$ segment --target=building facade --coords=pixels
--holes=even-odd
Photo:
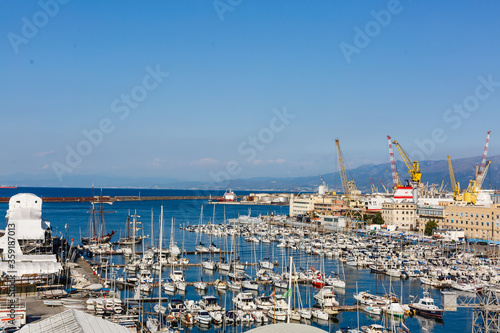
[[[444,225],[445,215],[444,211],[446,206],[442,206],[434,207],[429,206],[425,207],[417,207],[417,215],[415,229],[417,231],[420,233],[424,232],[426,224],[431,220],[436,221],[438,226],[440,227]]]
[[[407,202],[403,202],[399,203],[382,203],[382,217],[387,225],[394,225],[400,230],[415,230],[416,226],[416,204]]]
[[[489,206],[453,205],[445,206],[444,215],[443,227],[455,230],[463,229],[466,236],[469,240],[480,240],[500,242],[500,204],[493,204]]]
[[[308,195],[296,196],[292,195],[290,199],[289,210],[289,215],[292,216],[304,215],[308,214],[312,212],[314,208],[314,196],[312,195]]]

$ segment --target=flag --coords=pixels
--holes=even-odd
[[[271,297],[275,296],[275,291],[273,291],[273,293],[269,296]]]
[[[289,297],[291,290],[292,289],[288,289],[283,295],[284,298]]]

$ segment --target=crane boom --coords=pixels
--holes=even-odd
[[[375,185],[371,177],[370,178],[371,190],[372,194],[377,193],[378,193],[378,190]]]
[[[413,183],[417,185],[420,185],[421,181],[421,173],[419,169],[419,162],[417,161],[412,161],[399,143],[395,139],[393,142],[394,146],[395,145],[399,152],[408,169],[408,172]]]
[[[385,193],[389,194],[390,193],[388,189],[386,187],[381,178],[380,180],[381,184],[385,192]]]
[[[392,178],[393,182],[393,188],[395,189],[397,188],[399,184],[399,179],[396,170],[396,165],[393,148],[392,146],[391,137],[388,135],[387,135],[389,151],[390,161]]]
[[[449,171],[450,175],[450,182],[452,187],[453,195],[455,200],[460,201],[462,200],[460,193],[460,184],[456,182],[451,160],[451,158],[448,154],[447,158],[448,158]]]
[[[486,161],[488,150],[489,142],[491,131],[488,131],[487,133],[487,137],[483,152],[483,153],[479,169],[478,175],[480,175],[485,172],[486,165]]]
[[[345,194],[349,201],[351,198],[351,192],[349,184],[347,177],[345,166],[341,150],[340,148],[339,139],[335,140],[337,151],[339,168],[340,172],[341,180],[343,188]]]
[[[491,161],[487,161],[482,173],[479,174],[477,179],[476,182],[476,189],[477,191],[482,190],[482,186],[484,181],[486,177],[487,172],[491,163]]]

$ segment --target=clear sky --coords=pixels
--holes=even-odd
[[[59,176],[63,186],[66,175],[108,174],[124,177],[156,177],[207,181],[224,171],[236,178],[267,176],[304,176],[337,171],[334,139],[339,137],[345,160],[351,168],[367,163],[388,163],[387,134],[398,140],[409,153],[422,160],[477,156],[481,154],[487,131],[491,130],[490,155],[500,154],[500,131],[496,131],[500,118],[499,1],[338,1],[249,0],[95,1],[59,0],[23,1],[7,0],[0,2],[1,97],[2,159],[0,175],[19,173]]]

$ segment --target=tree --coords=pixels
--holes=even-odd
[[[380,212],[376,212],[374,216],[372,218],[372,223],[381,225],[385,223],[384,218],[383,220],[382,213]]]
[[[436,229],[438,225],[436,221],[432,219],[426,223],[425,228],[424,234],[428,236],[432,236],[434,231],[434,229]]]

